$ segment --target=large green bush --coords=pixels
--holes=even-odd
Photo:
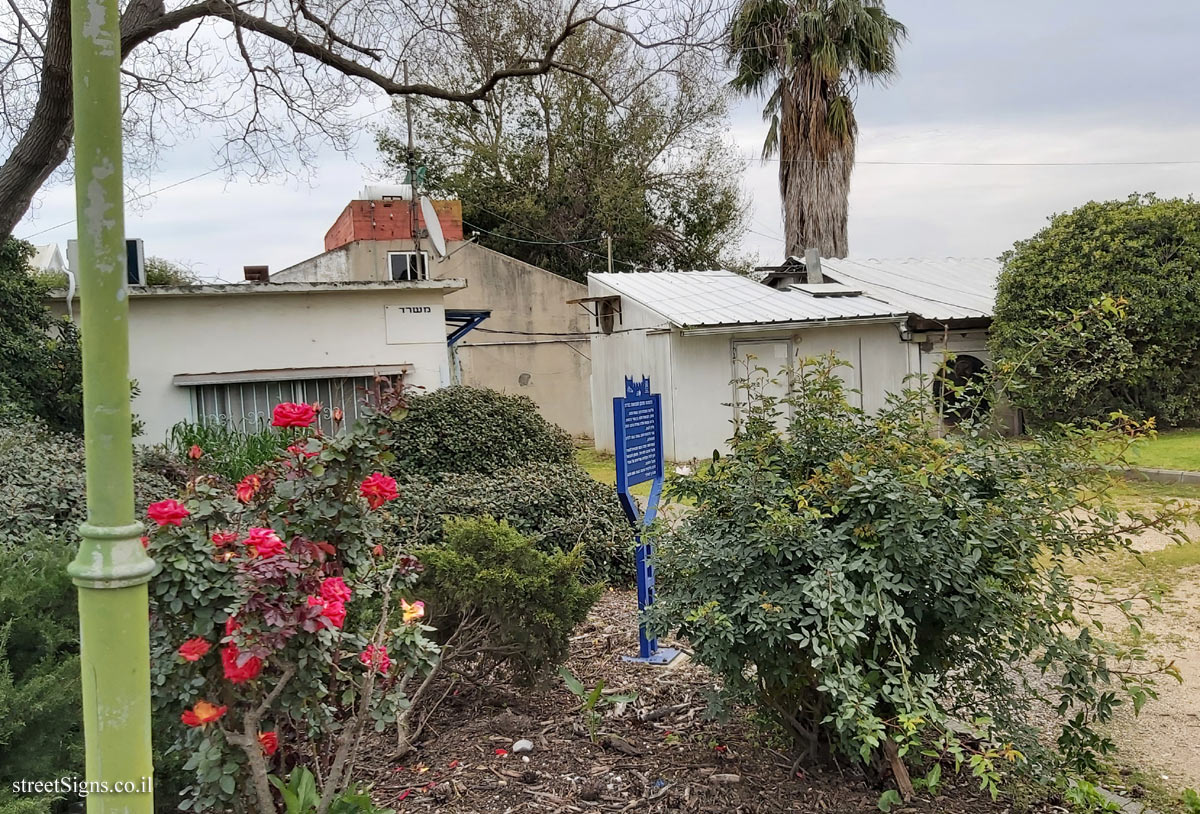
[[[412,476],[401,481],[400,489],[404,497],[394,512],[403,519],[396,532],[405,544],[426,546],[442,540],[444,518],[456,516],[490,516],[507,522],[517,531],[531,538],[535,546],[545,553],[568,552],[581,546],[585,579],[624,583],[633,578],[633,533],[611,486],[594,481],[579,465],[533,463],[489,474],[449,474],[437,480]]]
[[[488,389],[457,386],[411,397],[407,416],[394,427],[392,449],[396,457],[392,470],[395,475],[420,475],[435,478],[444,473],[494,473],[510,467],[531,463],[566,464],[574,460],[571,439],[565,431],[542,418],[533,402],[522,396],[512,396]]]
[[[1200,422],[1200,202],[1133,195],[1124,201],[1092,202],[1051,219],[1050,225],[1004,254],[992,331],[992,347],[996,358],[1017,368],[1011,399],[1036,421],[1047,422],[1106,416],[1117,409],[1138,417],[1155,417],[1165,426]],[[1106,295],[1126,302],[1125,319],[1096,323],[1090,331],[1059,331],[1047,336],[1046,327],[1062,320],[1054,314],[1085,311]]]
[[[529,540],[506,523],[484,518],[451,518],[445,523],[443,544],[418,550],[417,555],[425,569],[416,588],[426,600],[429,621],[439,630],[444,642],[471,661],[470,667],[477,675],[488,675],[495,667],[505,667],[518,682],[530,683],[567,660],[570,633],[582,622],[600,594],[600,584],[586,585],[579,580],[584,565],[580,551],[546,554],[536,549]]]
[[[1012,443],[967,420],[945,438],[932,432],[929,395],[908,391],[874,416],[847,404],[841,380],[827,362],[794,371],[794,393],[782,403],[751,383],[749,417],[732,439],[730,454],[669,485],[670,496],[694,499],[695,508],[658,536],[658,595],[650,619],[658,632],[678,631],[735,696],[752,700],[776,718],[810,756],[841,752],[874,763],[890,740],[902,754],[920,744],[969,763],[989,785],[1009,761],[1040,770],[1095,769],[1099,756],[1114,747],[1102,727],[1118,704],[1139,705],[1153,694],[1152,677],[1164,669],[1144,662],[1141,650],[1115,645],[1089,614],[1104,597],[1067,577],[1073,559],[1128,549],[1130,537],[1146,526],[1170,528],[1174,517],[1121,514],[1112,503],[1109,476],[1093,464],[1099,447],[1113,453],[1130,442],[1124,431],[1072,429]],[[1057,754],[1046,753],[1037,735],[1058,709]],[[1134,597],[1123,608],[1127,613],[1146,597]],[[959,738],[964,722],[976,736]]]
[[[34,250],[30,244],[8,238],[0,241],[0,405],[12,405],[42,418],[52,427],[59,430],[82,431],[82,375],[79,334],[72,322],[54,319],[44,303],[44,287],[28,273],[28,260]]]
[[[40,420],[14,415],[0,416],[0,545],[19,545],[31,535],[38,532],[72,538],[86,515],[83,439],[71,434],[53,432]],[[174,491],[167,479],[146,467],[138,466],[135,470],[135,495],[138,510]]]
[[[52,799],[10,795],[14,780],[47,780],[67,776],[83,776],[83,748],[78,641],[78,620],[74,587],[65,571],[75,549],[64,537],[33,533],[18,546],[0,543],[0,755],[0,812],[6,814],[29,811],[50,812]]]

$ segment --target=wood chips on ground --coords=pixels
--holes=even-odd
[[[372,784],[375,803],[402,812],[438,811],[453,814],[515,814],[521,812],[723,812],[751,814],[781,812],[876,812],[882,788],[854,768],[793,767],[793,760],[767,730],[740,712],[724,724],[705,719],[706,696],[717,684],[706,668],[686,661],[668,668],[622,662],[621,656],[636,654],[636,598],[631,591],[608,591],[573,637],[568,668],[590,689],[602,678],[608,690],[638,693],[636,702],[610,709],[601,725],[599,743],[592,744],[575,698],[557,678],[536,691],[509,686],[467,687],[447,697],[415,752],[396,760],[394,734],[373,735],[359,753],[355,778]],[[967,779],[956,785],[951,777],[938,799],[917,799],[892,811],[956,814],[997,814],[1013,810],[1005,801],[992,802]],[[522,738],[535,744],[529,754],[513,754],[513,743]],[[1067,809],[1045,803],[1035,811],[1060,812]]]

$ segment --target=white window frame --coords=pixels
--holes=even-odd
[[[429,256],[428,252],[422,251],[418,252],[414,250],[404,250],[402,251],[389,251],[387,254],[387,267],[388,279],[392,281],[400,281],[394,275],[393,258],[397,256],[403,256],[409,258],[406,264],[406,268],[412,268],[412,258],[419,257],[416,280],[428,280]],[[404,281],[409,281],[406,277]]]

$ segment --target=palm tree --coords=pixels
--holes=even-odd
[[[741,0],[729,28],[730,65],[736,70],[731,85],[741,93],[768,96],[763,117],[771,124],[763,150],[764,159],[778,154],[787,254],[802,256],[806,248],[818,248],[827,257],[844,257],[848,254],[847,225],[849,181],[853,167],[857,132],[853,96],[860,81],[885,81],[896,73],[896,50],[907,34],[905,26],[887,14],[882,0]]]

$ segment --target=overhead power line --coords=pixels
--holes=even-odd
[[[203,178],[219,171],[223,168],[217,167],[190,177],[147,192],[135,195],[125,199],[126,204],[140,200]],[[68,220],[26,235],[22,240],[26,240],[75,223],[77,219],[73,218]],[[353,124],[373,117],[391,109],[390,106],[379,110],[375,110],[346,122],[346,124]]]
[[[504,240],[508,240],[525,244],[536,245],[553,245],[572,246],[580,244],[593,243],[604,240],[604,237],[599,237],[568,241],[550,240],[541,241],[529,240],[506,235],[490,230],[469,222],[464,219],[464,225],[476,230]]]
[[[128,204],[174,188],[199,179],[220,171],[220,168],[215,168],[151,191],[132,196],[125,200]],[[20,239],[27,240],[53,230],[75,223],[77,219],[74,218],[27,235]]]
[[[1200,160],[1159,160],[1137,161],[1047,161],[1042,162],[996,161],[912,161],[890,160],[870,160],[856,159],[853,165],[890,166],[932,166],[955,167],[1074,167],[1111,166],[1161,166],[1200,165]],[[827,159],[798,158],[792,159],[784,159],[777,156],[767,157],[757,156],[741,156],[745,160],[758,160],[774,162],[805,163],[834,163]]]

